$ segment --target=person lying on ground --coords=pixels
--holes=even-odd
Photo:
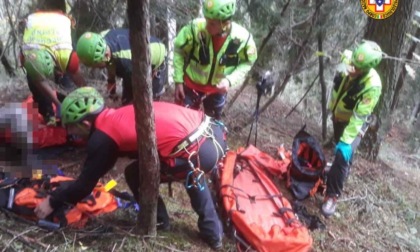
[[[31,104],[19,103],[11,102],[0,108],[0,179],[11,178],[32,178],[42,174],[51,173],[51,170],[47,170],[48,166],[41,161],[34,153],[34,149],[36,146],[37,140],[33,133],[39,126],[36,119],[33,117],[38,117],[38,109]]]

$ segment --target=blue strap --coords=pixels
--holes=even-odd
[[[137,213],[138,212],[140,211],[140,205],[138,203],[134,202],[127,201],[122,199],[118,197],[116,197],[117,203],[118,208],[126,209],[130,207],[133,207]]]

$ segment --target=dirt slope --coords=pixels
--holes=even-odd
[[[417,185],[419,181],[418,169],[419,165],[418,154],[405,154],[405,139],[400,133],[402,129],[394,128],[395,132],[387,137],[382,148],[381,157],[382,161],[374,164],[358,158],[353,167],[336,215],[328,219],[322,217],[318,209],[322,199],[321,195],[308,199],[304,203],[310,213],[320,217],[326,225],[326,229],[312,232],[314,239],[314,251],[420,251],[420,213],[418,199],[420,195]],[[173,184],[174,196],[169,198],[166,185],[161,185],[161,191],[170,213],[172,223],[171,232],[159,232],[158,238],[147,241],[136,237],[133,232],[135,213],[132,209],[120,210],[113,214],[93,220],[85,231],[67,229],[53,233],[48,233],[6,217],[0,213],[0,247],[7,251],[26,251],[37,249],[45,251],[211,251],[198,238],[196,223],[197,217],[189,205],[189,200],[181,184]],[[286,148],[290,148],[294,134],[306,123],[309,132],[320,139],[320,128],[318,122],[303,118],[297,111],[287,118],[283,116],[289,112],[291,106],[283,105],[280,100],[259,116],[257,147],[271,155],[280,144],[284,144]],[[225,122],[229,129],[229,143],[231,150],[245,145],[248,137],[249,127],[242,127],[252,114],[255,107],[256,91],[251,86],[242,94],[237,102],[226,113]],[[56,162],[69,175],[76,175],[80,170],[85,154],[83,149],[66,149],[57,158]],[[9,86],[0,93],[0,103],[21,99],[29,92],[22,81],[16,81],[22,84]],[[126,189],[121,172],[129,160],[120,159],[111,173],[106,176],[105,180],[112,178],[119,181],[118,190]],[[234,251],[233,241],[225,238],[225,251]],[[332,151],[325,149],[326,155],[331,158]],[[167,94],[166,100],[171,100],[171,95]],[[254,131],[250,142],[254,143]]]

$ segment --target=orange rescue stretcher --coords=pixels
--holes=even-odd
[[[248,251],[251,249],[262,252],[299,251],[310,251],[313,241],[308,230],[297,218],[290,203],[283,195],[272,181],[266,174],[267,168],[269,172],[276,171],[285,174],[287,170],[288,163],[280,160],[276,160],[267,154],[260,151],[255,147],[251,145],[246,149],[237,150],[237,152],[229,151],[222,166],[219,170],[219,197],[222,210],[222,217],[226,222],[235,238],[238,251]]]

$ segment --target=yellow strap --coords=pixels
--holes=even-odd
[[[107,192],[114,188],[117,184],[117,183],[116,181],[112,179],[113,180],[111,180],[104,186],[104,190]]]

